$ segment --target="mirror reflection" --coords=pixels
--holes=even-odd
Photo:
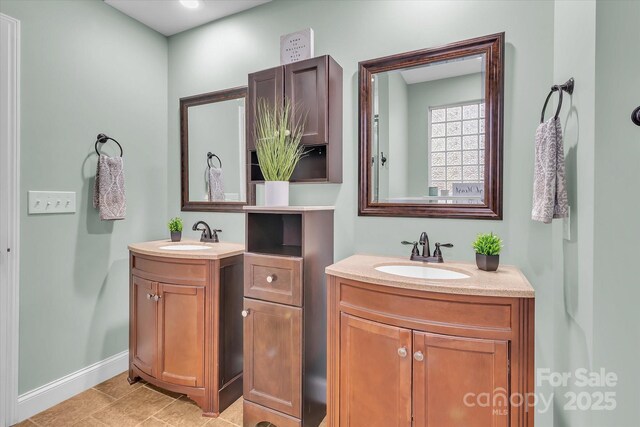
[[[374,203],[449,204],[484,204],[485,144],[485,83],[486,55],[483,53],[407,68],[372,74],[372,86],[371,157],[370,162],[371,172],[370,201]]]
[[[188,198],[189,202],[246,202],[247,198],[246,190],[245,109],[245,97],[191,106],[188,109]]]

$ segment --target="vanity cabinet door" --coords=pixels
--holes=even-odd
[[[204,387],[204,370],[205,288],[196,286],[175,285],[160,283],[158,297],[158,346],[159,350],[158,365],[158,378],[169,383],[195,387]]]
[[[300,143],[306,145],[328,144],[328,107],[327,56],[322,56],[315,58],[285,65],[285,94],[291,101],[293,108],[293,122],[304,119],[304,133]]]
[[[251,401],[297,418],[301,417],[301,400],[302,390],[301,386],[302,354],[302,312],[301,308],[244,298],[244,321],[244,399]]]
[[[133,354],[132,359],[133,363],[142,371],[147,374],[155,377],[156,373],[157,343],[157,305],[154,298],[157,292],[157,283],[136,276],[132,276],[131,296],[133,309],[131,322],[132,322],[131,332],[133,336],[131,341]]]
[[[413,354],[413,407],[415,427],[463,426],[468,427],[500,427],[509,425],[508,346],[506,341],[475,339],[415,332]],[[494,408],[492,402],[498,403]]]
[[[340,426],[359,427],[385,426],[406,427],[411,426],[412,336],[411,330],[387,325],[363,319],[342,313],[340,323]]]
[[[246,140],[247,150],[255,150],[255,137],[254,132],[259,100],[263,97],[268,103],[270,107],[282,102],[284,89],[283,84],[283,66],[277,67],[249,74],[248,79],[248,84],[246,124]]]

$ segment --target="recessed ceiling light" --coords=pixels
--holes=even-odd
[[[180,2],[183,6],[187,8],[192,9],[198,8],[200,3],[199,0],[180,0]]]

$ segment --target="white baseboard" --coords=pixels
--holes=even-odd
[[[18,396],[18,420],[22,421],[96,385],[125,371],[128,369],[128,351],[124,351],[99,362],[93,364],[61,378]]]

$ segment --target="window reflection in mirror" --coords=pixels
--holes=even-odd
[[[246,192],[245,147],[245,98],[239,98],[191,106],[188,109],[189,202],[246,202],[247,198]],[[208,159],[208,152],[215,155]]]
[[[485,91],[486,54],[476,54],[444,61],[372,74],[372,87],[371,156],[370,163],[371,171],[370,202],[377,203],[444,204],[484,204]]]

